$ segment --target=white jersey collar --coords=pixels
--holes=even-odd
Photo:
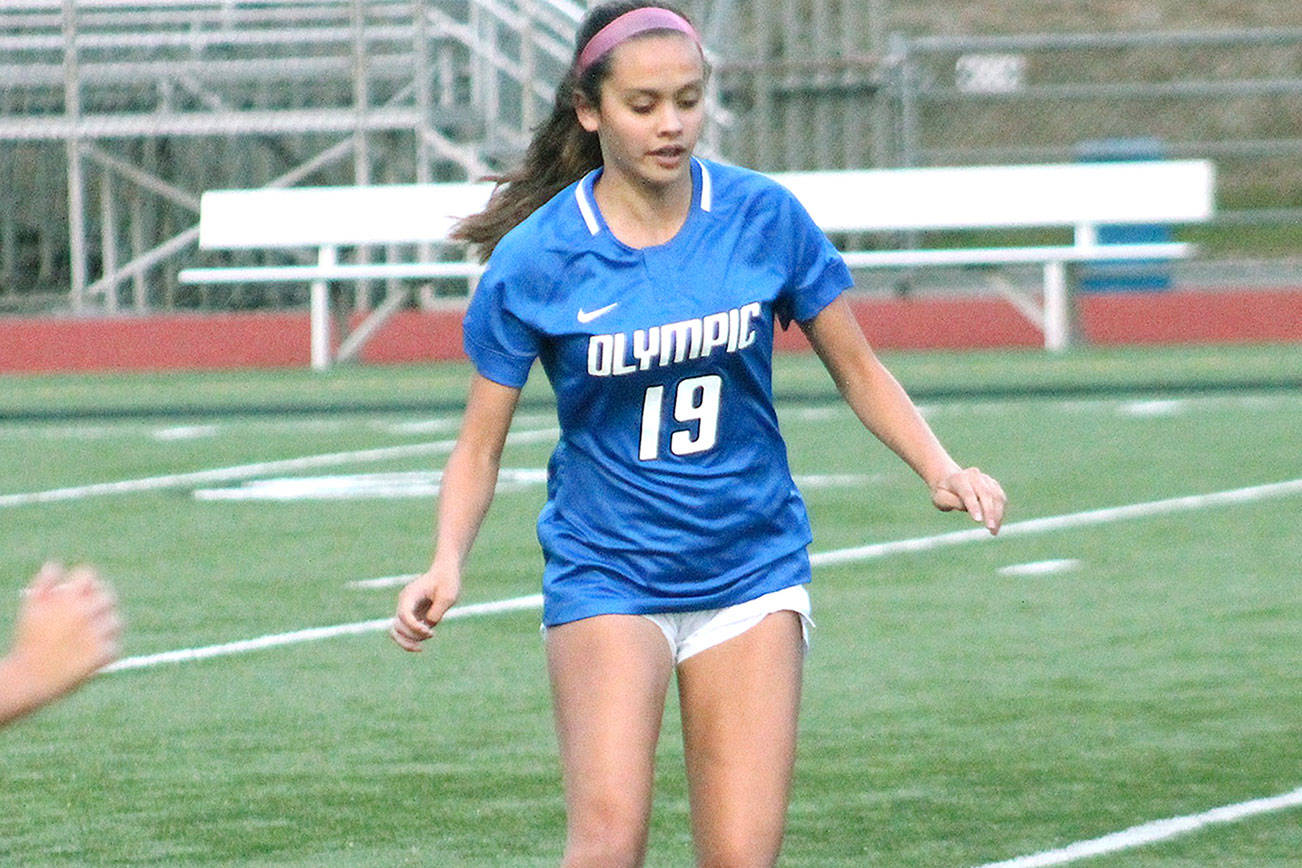
[[[601,169],[594,169],[581,179],[575,188],[574,195],[581,214],[590,234],[594,236],[600,233],[602,227],[593,198],[592,188]],[[692,163],[699,169],[700,179],[698,191],[694,191],[694,198],[702,211],[708,212],[712,211],[712,179],[707,165],[696,157],[692,157]]]

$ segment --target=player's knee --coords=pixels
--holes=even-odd
[[[759,852],[754,848],[739,848],[735,850],[721,851],[715,851],[708,854],[702,854],[698,861],[699,868],[768,868],[776,864],[776,854],[771,854]]]
[[[700,868],[766,868],[776,864],[781,844],[781,832],[772,830],[740,831],[721,833],[717,830],[707,841],[698,841],[697,863]]]
[[[613,797],[586,800],[584,805],[573,808],[569,823],[564,863],[567,868],[578,866],[636,866],[641,864],[645,855],[647,832],[646,808],[634,800]]]
[[[626,833],[615,829],[600,833],[590,833],[570,836],[567,841],[563,865],[567,868],[604,868],[608,866],[628,866],[634,868],[641,865],[645,855],[645,840],[635,840]]]

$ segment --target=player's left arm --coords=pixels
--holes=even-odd
[[[1002,524],[1007,497],[998,482],[975,467],[962,467],[951,457],[893,375],[882,364],[870,346],[843,296],[838,298],[801,326],[844,398],[867,429],[902,458],[930,487],[933,504],[941,510],[964,509],[994,535]]]
[[[27,714],[71,691],[117,657],[122,624],[113,590],[89,567],[78,567],[66,573],[57,563],[46,564],[23,594],[11,650],[0,659],[0,725]]]

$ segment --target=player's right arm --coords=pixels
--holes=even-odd
[[[494,494],[504,445],[520,393],[519,389],[503,386],[476,373],[472,382],[460,433],[445,468],[439,498],[435,553],[431,566],[424,574],[411,581],[399,594],[397,609],[390,635],[399,646],[408,651],[421,651],[421,643],[433,635],[433,629],[459,597],[463,566]]]

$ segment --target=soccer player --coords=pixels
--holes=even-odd
[[[539,359],[555,392],[561,432],[537,529],[545,557],[543,623],[567,805],[566,865],[637,865],[644,858],[651,802],[654,757],[669,681],[677,673],[695,848],[702,865],[769,865],[779,853],[788,801],[804,655],[810,623],[809,520],[789,470],[770,391],[774,322],[800,324],[858,418],[923,477],[938,509],[963,509],[994,534],[1000,527],[1006,498],[995,479],[954,462],[868,345],[841,294],[853,282],[839,255],[789,192],[760,174],[693,157],[702,122],[707,69],[695,29],[681,14],[658,4],[612,3],[594,7],[579,29],[574,64],[520,169],[506,176],[485,211],[461,224],[460,235],[491,255],[464,322],[465,347],[476,368],[458,441],[445,469],[432,566],[400,592],[391,634],[400,647],[417,652],[460,593],[463,563],[491,500],[507,430],[530,367]]]
[[[11,651],[0,660],[0,726],[31,712],[68,693],[117,657],[121,622],[113,594],[92,568],[80,567],[66,573],[60,565],[46,564],[23,593]]]

